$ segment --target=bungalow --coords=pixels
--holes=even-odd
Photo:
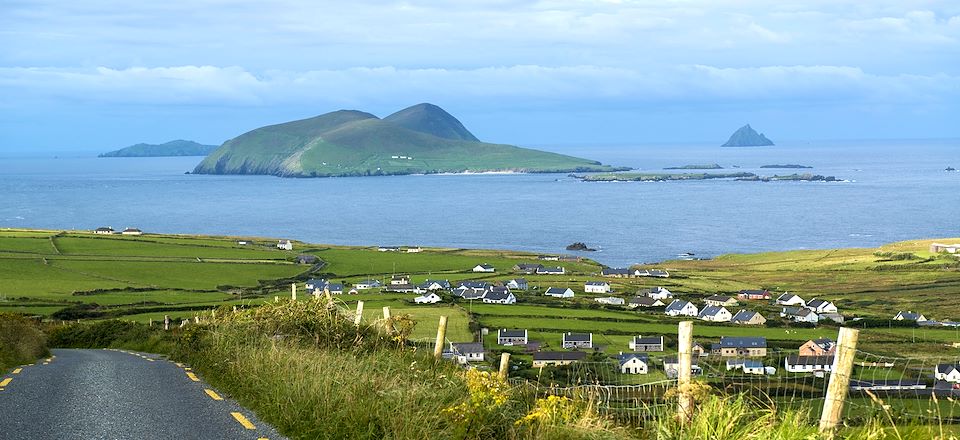
[[[732,317],[731,313],[724,307],[720,306],[714,306],[710,305],[703,308],[698,315],[698,319],[713,322],[729,322]]]
[[[527,281],[523,278],[517,278],[506,281],[505,286],[512,290],[528,290],[529,286]]]
[[[406,285],[411,284],[410,276],[406,275],[395,275],[391,277],[391,281],[390,284],[393,285]]]
[[[308,279],[305,283],[305,289],[308,291],[318,290],[318,289],[322,290],[324,286],[329,282],[324,279]]]
[[[111,227],[98,227],[92,232],[95,234],[104,234],[108,235],[110,234],[114,234],[115,230]]]
[[[626,301],[622,298],[616,297],[599,297],[595,298],[595,301],[601,304],[608,305],[624,305]]]
[[[819,316],[811,310],[803,307],[783,307],[780,313],[780,316],[796,322],[809,323],[817,323],[819,320]]]
[[[692,353],[693,355],[698,357],[702,356],[706,356],[708,353],[706,349],[703,344],[694,341],[692,347]]]
[[[836,342],[828,338],[821,338],[813,340],[809,340],[799,347],[799,355],[804,356],[826,356],[835,354],[836,350]]]
[[[484,362],[484,349],[482,343],[461,343],[451,342],[451,351],[456,361],[461,364],[466,364],[470,362]]]
[[[644,307],[663,307],[665,304],[658,299],[653,298],[645,296],[639,296],[629,300],[627,307],[631,308]]]
[[[723,357],[762,357],[767,355],[767,343],[765,337],[734,337],[722,336],[719,344],[715,344],[713,351]]]
[[[513,266],[512,270],[525,274],[535,274],[539,269],[543,267],[543,266],[539,264],[527,263],[520,263]]]
[[[472,268],[473,273],[474,272],[481,273],[491,273],[495,272],[495,267],[491,265],[487,264],[478,264]]]
[[[602,281],[589,281],[585,283],[584,289],[586,293],[608,293],[612,290],[610,284]]]
[[[720,295],[712,295],[704,299],[706,305],[711,306],[733,306],[738,304],[737,300],[733,297]]]
[[[838,310],[834,303],[824,300],[815,298],[807,303],[806,307],[815,312],[819,314],[826,313],[837,313]]]
[[[937,380],[941,380],[956,383],[960,382],[960,365],[956,364],[938,364],[935,368],[934,375]]]
[[[601,276],[608,277],[626,278],[631,276],[631,270],[628,268],[603,268],[601,271]]]
[[[675,357],[668,357],[663,359],[664,369],[667,378],[674,379],[678,377],[679,367],[679,360]],[[698,365],[696,357],[693,356],[691,366],[691,375],[698,376],[703,374],[702,368]]]
[[[319,260],[316,256],[310,255],[298,255],[295,260],[297,264],[316,264]]]
[[[384,292],[405,293],[418,293],[416,294],[424,293],[424,290],[417,286],[410,284],[391,284],[384,287],[383,290]]]
[[[526,329],[498,329],[498,344],[508,346],[528,344],[528,333]]]
[[[560,366],[569,365],[577,361],[585,359],[587,354],[586,352],[538,352],[533,354],[533,360],[532,364],[533,368],[542,368],[548,366]]]
[[[244,240],[240,240],[236,241],[236,244],[240,246],[245,246],[251,243],[250,241]]]
[[[746,359],[730,359],[725,362],[726,367],[726,371],[730,371],[736,369],[742,369]]]
[[[960,244],[950,244],[932,243],[929,248],[930,253],[939,253],[944,252],[952,254],[960,253]]]
[[[638,295],[643,296],[647,296],[655,299],[664,300],[673,298],[672,292],[665,288],[661,287],[656,287],[652,288],[644,289],[638,292]]]
[[[451,286],[449,280],[432,280],[428,279],[419,285],[420,288],[428,291],[432,291],[445,290],[450,289]]]
[[[630,340],[628,347],[632,350],[640,352],[660,352],[664,351],[664,340],[663,336],[651,336],[647,337],[637,336]]]
[[[435,304],[442,301],[441,297],[434,292],[428,293],[414,298],[415,303],[420,304]]]
[[[378,249],[379,252],[399,252],[400,248],[396,246],[379,246]]]
[[[567,288],[550,287],[544,291],[544,295],[559,298],[574,298],[574,293],[571,289]]]
[[[561,266],[553,267],[549,267],[543,266],[537,269],[536,274],[547,275],[561,275],[565,274],[565,268]]]
[[[567,332],[563,334],[562,341],[562,347],[566,349],[593,348],[592,333],[575,333]]]
[[[418,246],[416,247],[409,247],[406,249],[406,253],[420,253],[424,250],[420,247]]]
[[[278,249],[285,250],[293,250],[293,245],[291,241],[289,240],[279,240],[276,246]]]
[[[766,320],[760,313],[754,311],[746,310],[740,310],[731,318],[731,322],[736,324],[747,325],[761,325],[765,324]]]
[[[539,255],[537,260],[546,261],[558,261],[560,260],[560,256],[554,255]]]
[[[460,287],[453,292],[460,297],[467,300],[480,300],[485,296],[488,291],[485,289],[481,289],[464,287]]]
[[[737,296],[739,299],[746,300],[767,300],[771,299],[771,295],[769,291],[765,290],[740,290]]]
[[[466,288],[483,290],[487,290],[490,288],[491,284],[487,282],[477,281],[462,281],[458,284],[458,288]]]
[[[755,360],[744,360],[742,367],[742,371],[746,374],[752,374],[761,375],[768,374],[767,368],[765,367],[761,361]],[[774,372],[769,372],[769,374],[775,374],[775,370]]]
[[[483,303],[498,304],[515,304],[517,300],[514,294],[507,290],[505,291],[489,291],[485,293],[482,297]]]
[[[675,299],[666,308],[664,313],[668,316],[689,316],[694,317],[698,316],[699,310],[695,305],[687,301]]]
[[[914,312],[910,311],[906,312],[901,311],[892,319],[894,320],[901,321],[905,320],[921,322],[919,321],[927,321],[924,315],[918,312]]]
[[[143,234],[142,230],[136,228],[132,228],[128,227],[121,232],[121,235],[129,235],[138,236]],[[291,249],[286,249],[289,250]]]
[[[626,353],[620,352],[617,357],[619,368],[621,374],[648,374],[649,357],[645,354],[635,353]]]
[[[851,391],[896,391],[923,390],[928,387],[923,381],[906,379],[871,379],[869,380],[850,380],[849,386]]]
[[[669,273],[665,270],[653,269],[637,269],[632,272],[635,277],[654,277],[665,278],[669,277]]]
[[[788,356],[784,361],[784,367],[787,372],[796,373],[809,372],[820,373],[832,371],[834,362],[834,355],[825,355],[823,356]]]
[[[785,293],[777,297],[776,304],[784,306],[797,306],[801,307],[805,306],[805,302],[800,296],[789,293]]]
[[[328,292],[331,294],[343,294],[344,290],[344,285],[341,283],[327,283],[327,284],[315,290],[320,290],[324,292],[324,293]]]

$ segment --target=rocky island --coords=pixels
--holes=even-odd
[[[625,170],[587,159],[508,145],[481,142],[457,119],[436,105],[424,103],[404,109],[382,119],[369,113],[353,110],[341,110],[306,119],[258,128],[227,141],[198,165],[193,173],[202,174],[256,174],[286,177],[318,177],[497,172],[547,173],[552,172],[595,172]]]
[[[773,164],[771,165],[763,165],[759,168],[768,169],[809,169],[814,167],[808,166],[796,164]]]
[[[673,167],[667,167],[663,169],[667,170],[708,170],[723,169],[723,167],[716,163],[711,164],[693,164],[681,166]]]
[[[763,134],[756,131],[748,124],[733,132],[727,142],[722,145],[722,147],[744,147],[767,146],[772,146],[775,144]]]
[[[576,242],[567,246],[566,245],[566,250],[571,251],[582,251],[593,252],[597,250],[589,247],[585,243],[581,242]]]
[[[117,150],[101,154],[97,157],[163,157],[186,156],[206,156],[218,148],[217,146],[200,144],[196,142],[187,140],[176,140],[160,144],[152,144],[140,143]]]
[[[586,182],[653,182],[676,181],[707,180],[728,179],[726,180],[769,182],[774,181],[813,181],[834,182],[843,181],[833,176],[826,176],[810,174],[802,174],[763,176],[748,172],[728,173],[686,173],[670,174],[648,173],[628,173],[608,173],[588,175],[572,175],[570,176]]]

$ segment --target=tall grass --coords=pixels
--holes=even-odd
[[[45,335],[40,329],[36,322],[16,314],[0,313],[0,372],[19,365],[31,363],[41,357],[48,355],[47,340]]]

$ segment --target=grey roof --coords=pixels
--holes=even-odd
[[[732,298],[732,297],[720,295],[712,295],[706,298],[705,297],[705,301],[715,301],[726,302],[734,298]]]
[[[837,344],[834,340],[827,338],[817,338],[819,339],[812,340],[813,343],[823,348],[827,349],[831,348]]]
[[[601,272],[602,275],[629,275],[632,271],[628,268],[604,268]]]
[[[304,283],[309,285],[318,286],[322,286],[326,284],[328,280],[322,279],[309,279]]]
[[[698,316],[701,317],[709,316],[713,316],[717,314],[725,308],[721,306],[716,306],[710,305],[712,306],[707,306],[703,308],[700,312]]]
[[[765,348],[767,344],[765,337],[732,337],[722,336],[720,340],[720,348]]]
[[[476,266],[478,266],[484,269],[494,269],[494,266],[493,266],[489,264],[480,264]]]
[[[629,299],[629,304],[635,304],[645,306],[651,306],[660,300],[656,299],[646,296],[640,296]]]
[[[513,278],[515,279],[507,280],[507,283],[514,282],[518,284],[526,284],[527,282],[525,278]]]
[[[617,357],[618,362],[621,366],[633,359],[637,359],[645,363],[649,363],[649,358],[647,354],[643,353],[619,353]]]
[[[687,301],[677,299],[672,302],[666,307],[665,311],[680,311],[690,303]]]
[[[793,355],[787,357],[787,363],[794,365],[832,365],[834,361],[834,355],[812,356],[803,356]]]
[[[743,363],[743,367],[746,368],[763,368],[763,365],[764,366],[762,362],[757,360],[744,360]]]
[[[744,290],[740,290],[739,293],[747,295],[763,295],[768,294],[770,293],[766,290],[753,290],[748,289]]]
[[[582,342],[587,342],[592,341],[592,333],[574,333],[568,332],[563,334],[563,341]]]
[[[433,280],[429,279],[420,284],[421,288],[422,287],[428,286],[435,283],[440,285],[441,287],[445,289],[449,289],[450,288],[450,284],[448,280]]]
[[[915,321],[919,319],[921,315],[919,312],[902,312],[902,310],[899,314],[903,320],[913,320]]]
[[[379,280],[373,280],[367,279],[369,280],[363,280],[356,283],[354,284],[360,284],[375,285],[379,285],[381,284]]]
[[[664,365],[677,364],[678,364],[678,360],[676,356],[672,357],[667,357],[663,358],[663,361]],[[691,362],[692,367],[698,367],[698,360],[696,356],[693,356]]]
[[[460,343],[455,342],[450,344],[455,353],[463,354],[474,353],[483,353],[484,349],[483,344],[478,342]]]
[[[490,285],[488,282],[474,281],[462,281],[458,283],[458,287],[477,288],[483,289],[487,289]]]
[[[585,283],[585,285],[594,286],[598,286],[609,285],[609,283],[602,281],[589,281]]]
[[[751,320],[754,316],[759,314],[757,312],[748,310],[740,310],[735,314],[731,320],[733,322],[741,322],[739,321],[747,322]]]
[[[956,364],[938,364],[936,368],[937,373],[945,374],[949,374],[953,370],[960,370],[960,365]]]
[[[830,302],[822,299],[814,299],[805,304],[809,307],[813,307],[815,308],[828,303]]]
[[[469,289],[458,289],[458,293],[462,298],[470,300],[480,299],[484,297],[487,292],[483,290]]]
[[[563,273],[565,268],[561,267],[549,267],[545,266],[540,268],[536,271],[539,273]]]
[[[324,286],[325,287],[331,291],[342,291],[343,289],[343,284],[341,283],[329,283]]]
[[[575,351],[571,352],[538,352],[533,354],[533,361],[570,361],[581,360],[585,358],[587,354],[586,352],[580,352]]]
[[[569,288],[550,287],[544,291],[544,294],[557,294],[557,295],[565,293],[568,289]]]
[[[506,300],[513,294],[508,291],[487,291],[482,297],[483,299],[493,301],[501,301]]]
[[[634,343],[640,345],[644,345],[663,344],[663,336],[654,336],[642,337],[638,336],[633,339]]]
[[[777,298],[777,301],[787,301],[795,297],[799,298],[799,296],[791,293],[784,293]]]
[[[807,308],[801,307],[784,307],[782,311],[785,315],[804,317],[814,313],[813,311]]]
[[[527,329],[499,329],[498,332],[498,337],[507,337],[512,338],[523,337],[527,337]]]

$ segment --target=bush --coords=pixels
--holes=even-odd
[[[19,365],[31,363],[37,359],[49,354],[46,337],[35,322],[20,315],[5,313],[0,313],[0,371]]]
[[[64,348],[124,348],[142,351],[157,352],[161,353],[169,351],[174,342],[174,335],[163,332],[160,327],[153,328],[144,324],[115,320],[108,320],[92,323],[74,323],[52,327],[47,330],[50,346]]]

